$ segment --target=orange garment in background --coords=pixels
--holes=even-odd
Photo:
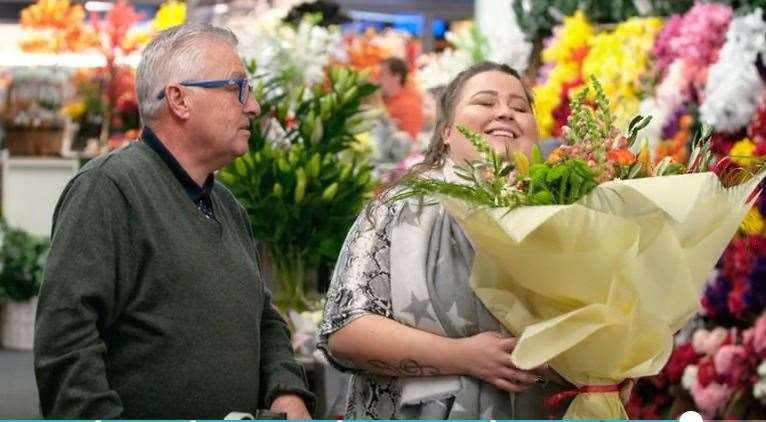
[[[408,85],[403,88],[398,94],[384,99],[385,106],[391,119],[394,121],[399,129],[405,132],[414,140],[423,128],[424,123],[423,102],[420,93],[415,89]]]

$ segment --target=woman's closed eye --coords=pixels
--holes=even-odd
[[[476,99],[471,102],[473,104],[482,106],[487,107],[494,107],[495,105],[495,101],[487,98],[479,98],[481,99]]]

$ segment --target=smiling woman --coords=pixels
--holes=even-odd
[[[544,398],[566,387],[545,365],[524,372],[514,366],[509,356],[517,342],[486,309],[470,288],[469,277],[473,263],[474,251],[462,230],[440,205],[421,207],[418,199],[391,202],[385,197],[373,202],[357,220],[346,240],[331,283],[318,347],[340,368],[355,370],[346,417],[352,419],[480,419],[541,419],[545,417]],[[507,66],[485,61],[463,71],[448,85],[440,101],[436,128],[425,160],[412,174],[454,181],[453,163],[480,157],[479,153],[456,127],[463,126],[483,134],[493,148],[502,153],[529,152],[538,139],[531,98],[515,71]]]
[[[453,162],[461,163],[466,160],[479,159],[478,150],[457,130],[457,126],[464,126],[484,135],[489,144],[499,153],[518,152],[530,153],[532,147],[538,140],[537,124],[531,106],[531,98],[519,78],[513,73],[501,69],[482,72],[467,79],[459,94],[457,102],[454,106],[454,118],[442,136],[445,144],[449,146],[449,155]]]

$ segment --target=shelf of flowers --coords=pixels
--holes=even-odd
[[[725,172],[766,160],[766,78],[762,58],[766,53],[766,20],[761,9],[736,14],[727,4],[697,3],[684,13],[663,20],[653,17],[634,17],[605,29],[593,24],[582,11],[565,18],[562,23],[544,43],[542,66],[534,91],[540,132],[543,136],[560,137],[567,123],[570,101],[582,88],[590,74],[602,83],[618,123],[637,113],[654,117],[638,136],[646,139],[656,162],[668,157],[679,163],[688,159],[690,135],[702,122],[713,126],[712,150],[719,157],[727,158]],[[676,417],[685,410],[698,410],[707,418],[763,418],[766,414],[766,235],[766,201],[761,197],[751,210],[710,277],[699,317],[677,337],[675,350],[665,368],[656,376],[640,380],[628,408],[630,417],[645,419]]]

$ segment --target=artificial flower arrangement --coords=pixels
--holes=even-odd
[[[587,104],[589,89],[584,89],[574,98],[568,127],[564,130],[566,142],[544,159],[535,147],[530,157],[516,151],[507,162],[478,135],[461,127],[460,132],[483,154],[483,159],[454,166],[459,182],[420,177],[409,178],[392,200],[429,196],[438,199],[466,232],[476,250],[470,283],[477,295],[498,320],[520,338],[511,357],[519,368],[531,369],[547,362],[563,377],[578,387],[565,418],[622,419],[628,417],[618,395],[618,384],[625,379],[658,374],[673,351],[673,336],[699,309],[699,301],[708,275],[753,203],[753,192],[766,173],[758,166],[749,172],[741,169],[718,176],[713,172],[713,155],[710,149],[710,127],[704,126],[695,134],[688,163],[678,163],[669,156],[653,166],[646,142],[636,156],[630,149],[640,130],[651,118],[637,116],[623,135],[616,129],[606,96],[594,78],[595,108]]]

